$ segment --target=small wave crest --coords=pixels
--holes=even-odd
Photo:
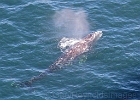
[[[72,46],[76,43],[80,41],[82,39],[70,38],[63,37],[58,44],[58,46],[61,50],[61,52],[67,52],[68,48]]]

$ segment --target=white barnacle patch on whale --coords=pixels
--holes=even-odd
[[[67,52],[67,49],[75,44],[81,40],[82,39],[69,38],[63,37],[58,44],[58,46],[61,50],[61,52]]]

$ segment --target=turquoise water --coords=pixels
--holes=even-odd
[[[140,98],[140,16],[140,0],[74,0],[59,0],[61,1],[51,0],[0,0],[0,70],[0,100],[139,100]],[[22,81],[30,79],[32,77],[37,75],[42,72],[47,68],[61,55],[61,50],[56,46],[62,37],[58,37],[59,32],[54,26],[53,17],[56,11],[61,10],[67,8],[76,10],[83,9],[88,16],[87,17],[90,27],[90,31],[103,30],[103,35],[100,39],[87,54],[83,55],[74,61],[73,64],[63,68],[63,69],[53,73],[43,79],[38,81],[34,83],[32,89],[26,88],[12,87],[12,83],[16,81]],[[84,60],[82,63],[80,59]],[[85,55],[87,59],[84,58]]]

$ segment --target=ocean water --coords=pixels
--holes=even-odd
[[[0,100],[140,100],[140,0],[58,0],[60,1],[54,0],[0,0],[0,81]],[[70,65],[65,67],[60,70],[50,74],[41,80],[34,82],[32,88],[24,87],[26,88],[16,87],[12,86],[13,82],[23,81],[28,80],[34,76],[38,75],[46,69],[62,54],[61,50],[57,46],[59,42],[65,34],[62,33],[54,27],[53,15],[58,11],[63,9],[72,9],[75,11],[82,10],[86,13],[88,22],[89,22],[90,32],[99,30],[103,31],[103,35],[87,54],[82,55],[77,59]]]

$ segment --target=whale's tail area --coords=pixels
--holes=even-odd
[[[49,70],[45,70],[45,71],[41,73],[37,76],[32,77],[30,80],[21,82],[12,83],[11,85],[14,87],[31,87],[33,82],[41,79],[47,75],[47,73],[51,72]]]

